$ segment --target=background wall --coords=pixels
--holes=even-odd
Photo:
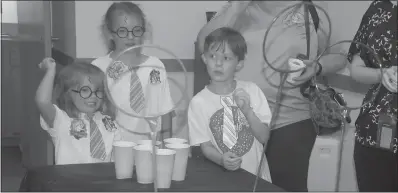
[[[153,43],[170,49],[179,57],[185,59],[194,59],[194,42],[198,32],[202,26],[206,23],[205,12],[218,10],[227,1],[191,1],[187,2],[183,1],[137,1],[142,7],[154,29],[154,35]],[[102,44],[99,28],[103,16],[106,10],[112,2],[108,1],[76,1],[76,35],[77,57],[84,58],[103,55],[106,51]],[[352,39],[359,25],[362,16],[371,2],[372,1],[323,1],[325,2],[316,3],[325,8],[332,20],[332,42],[345,39]],[[170,57],[165,54],[164,58]],[[344,43],[344,47],[349,46]],[[87,14],[88,10],[90,14]]]
[[[134,1],[140,4],[146,14],[154,29],[154,35],[153,43],[170,49],[179,57],[185,59],[194,59],[194,48],[193,44],[200,29],[206,22],[205,12],[219,10],[226,1]],[[106,51],[102,43],[99,27],[103,16],[112,1],[76,1],[75,3],[76,29],[76,49],[78,58],[91,58],[95,56],[103,55]],[[316,1],[314,2],[327,10],[332,22],[332,43],[341,40],[352,39],[358,27],[363,14],[368,7],[371,1]],[[2,23],[17,23],[16,1],[2,1]],[[347,49],[348,44],[342,44],[343,49]],[[163,59],[171,56],[163,55]]]
[[[135,1],[140,5],[154,29],[153,36],[153,43],[172,50],[177,56],[183,59],[194,59],[194,44],[197,34],[200,29],[206,22],[205,12],[217,10],[223,5],[225,1]],[[109,6],[112,2],[108,1],[76,1],[76,31],[76,41],[77,57],[86,58],[103,55],[105,54],[106,50],[103,46],[99,29],[103,16]],[[171,58],[168,55],[159,53],[157,56],[163,58]],[[87,14],[88,10],[90,14]]]
[[[358,28],[361,21],[363,15],[366,11],[372,1],[327,1],[327,10],[330,17],[332,21],[332,38],[331,36],[332,43],[342,40],[352,40]],[[344,43],[346,44],[342,44],[344,49],[348,49],[349,43]]]
[[[326,1],[327,7],[326,12],[327,10],[332,22],[332,29],[331,42],[332,44],[342,40],[352,40],[360,24],[363,15],[366,11],[372,1]],[[339,44],[340,48],[348,52],[349,43]],[[348,67],[340,72],[343,74],[349,75]]]
[[[17,2],[15,1],[1,1],[2,12],[1,16],[3,17],[1,19],[2,23],[18,23],[17,8]]]

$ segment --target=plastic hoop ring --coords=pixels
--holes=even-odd
[[[330,18],[326,11],[321,7],[315,4],[308,2],[301,2],[287,7],[277,14],[268,26],[266,31],[264,35],[262,50],[263,48],[263,58],[266,64],[274,70],[274,71],[284,73],[292,73],[300,71],[300,69],[294,70],[288,70],[278,69],[273,66],[268,60],[266,54],[265,45],[266,47],[267,38],[270,31],[272,27],[279,18],[288,10],[295,7],[299,7],[302,5],[310,5],[314,6],[319,9],[325,14],[328,21],[329,26],[329,30],[331,30],[332,27]],[[331,31],[327,34],[326,44],[330,42],[331,35]],[[318,62],[320,57],[318,57],[318,58],[312,61],[312,63]],[[324,53],[325,51],[321,52]]]
[[[160,116],[164,115],[170,112],[174,111],[187,95],[184,93],[187,93],[187,88],[186,84],[183,89],[181,85],[177,85],[177,86],[182,93],[181,99],[174,103],[174,107],[164,112],[161,112],[157,114],[153,114],[145,116],[140,115],[136,113],[131,113],[124,110],[114,101],[109,88],[107,77],[104,80],[105,89],[104,89],[107,96],[110,101],[116,108],[116,109],[125,114],[132,117],[140,118],[145,119],[152,118],[156,118]],[[143,47],[151,48],[155,48],[161,50],[170,55],[174,57],[183,69],[185,82],[186,83],[188,82],[187,72],[185,67],[182,61],[170,51],[157,45],[147,44],[143,44],[136,46],[130,47],[126,49],[119,54],[112,60],[112,64],[118,60],[120,56],[129,51],[139,48],[145,48]],[[120,77],[126,76],[130,71],[128,70],[120,74]],[[144,67],[149,67],[160,68],[159,66],[147,65]],[[106,70],[106,74],[108,77],[108,71],[109,73],[110,65]],[[172,80],[172,82],[175,82],[175,80],[171,79],[168,76],[168,80]],[[138,68],[141,66],[139,65],[132,67],[134,68]]]
[[[378,64],[379,65],[380,73],[383,74],[382,67],[382,63],[380,58],[374,50],[365,44],[363,43],[350,40],[343,40],[326,47],[326,48],[318,57],[316,60],[319,60],[322,56],[326,54],[327,50],[328,50],[337,45],[344,43],[354,43],[366,49],[374,58]],[[377,95],[373,95],[371,99],[368,100],[370,101],[365,101],[361,106],[357,107],[349,107],[347,102],[346,106],[345,104],[343,110],[345,110],[350,111],[359,109],[370,103],[375,100],[376,96]],[[382,84],[381,80],[377,88],[376,89],[376,93],[378,93],[382,85]],[[314,81],[316,85],[317,83],[316,78]],[[316,87],[317,89],[319,88],[317,87]]]

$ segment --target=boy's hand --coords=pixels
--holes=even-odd
[[[46,58],[39,64],[39,68],[42,69],[48,70],[52,70],[56,68],[56,64],[54,59],[52,58]]]
[[[233,171],[239,169],[242,161],[241,157],[236,156],[235,154],[231,152],[226,152],[228,153],[224,153],[222,159],[222,163],[225,169]]]
[[[250,97],[248,93],[243,89],[242,88],[237,88],[233,94],[233,97],[235,102],[243,113],[246,114],[250,111],[251,107],[250,106]]]

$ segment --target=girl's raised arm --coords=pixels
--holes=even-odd
[[[47,70],[36,92],[36,94],[35,101],[37,105],[41,115],[47,124],[51,127],[53,127],[54,117],[55,119],[56,110],[52,102],[52,96],[55,74],[56,76],[56,64],[53,58],[46,58],[39,64],[39,68]]]

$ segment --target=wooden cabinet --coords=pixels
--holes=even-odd
[[[1,73],[2,79],[1,117],[2,139],[9,137],[19,137],[22,150],[22,162],[25,167],[32,167],[53,164],[53,148],[48,142],[48,134],[41,128],[38,110],[34,101],[36,90],[44,74],[45,73],[36,66],[46,57],[51,56],[51,16],[50,12],[51,8],[50,2],[46,1],[17,1],[17,13],[18,23],[2,23],[2,50],[2,59],[1,63],[2,69]]]
[[[1,60],[1,67],[2,65],[1,74],[1,85],[2,89],[1,100],[2,107],[1,116],[1,135],[3,140],[8,140],[8,145],[18,145],[19,141],[20,133],[23,126],[23,122],[21,119],[21,114],[23,113],[22,82],[22,70],[20,62],[19,42],[13,41],[2,41]]]

